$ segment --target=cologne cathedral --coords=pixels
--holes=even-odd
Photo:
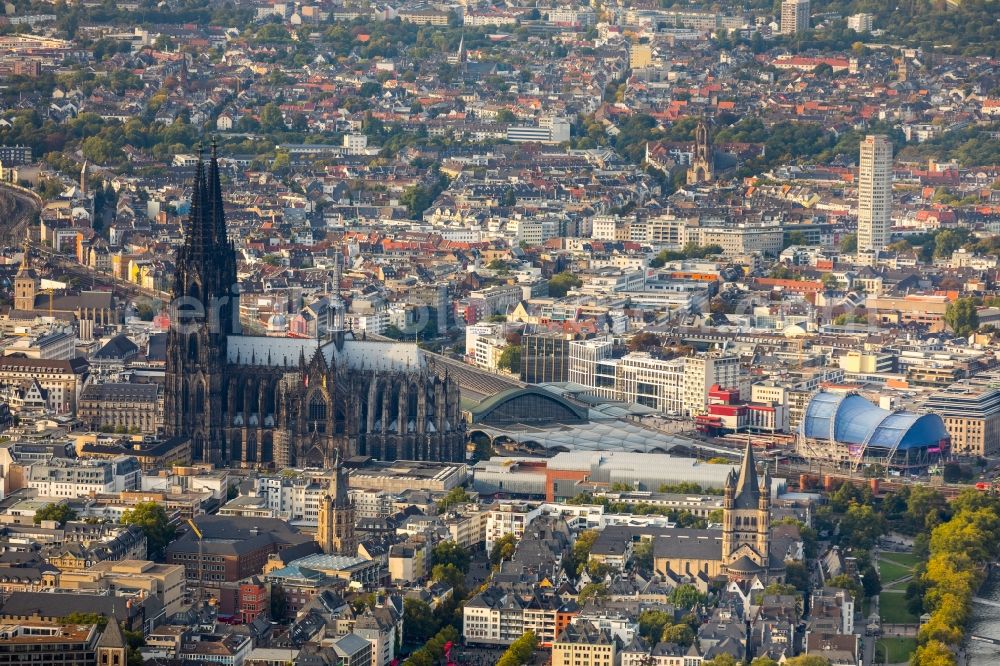
[[[452,378],[434,372],[423,352],[414,344],[353,339],[340,320],[329,340],[244,336],[240,332],[235,249],[227,234],[218,165],[214,147],[207,170],[199,158],[183,245],[177,252],[168,337],[165,388],[165,434],[191,438],[194,459],[227,466],[330,467],[340,458],[362,454],[381,460],[461,461],[465,455],[465,429],[460,414],[458,385]]]

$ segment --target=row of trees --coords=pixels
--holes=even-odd
[[[918,639],[920,644],[911,663],[915,666],[952,666],[958,663],[954,651],[965,639],[965,629],[971,617],[973,595],[983,582],[988,563],[997,557],[1000,541],[1000,502],[994,497],[970,489],[963,492],[951,505],[952,515],[951,519],[936,526],[931,533],[929,546],[930,554],[922,580],[926,588],[923,601],[925,609],[930,612],[930,618],[920,629]]]
[[[713,244],[714,245],[701,246],[694,242],[689,242],[679,251],[667,250],[663,250],[649,262],[651,267],[656,268],[662,267],[666,262],[687,259],[701,259],[710,256],[718,255],[723,253],[723,247]]]
[[[452,541],[444,541],[437,544],[432,551],[433,566],[431,576],[432,580],[451,586],[453,592],[448,600],[433,609],[425,602],[414,599],[404,599],[404,620],[407,644],[419,647],[412,652],[405,662],[406,666],[432,666],[441,663],[447,642],[458,643],[461,625],[461,607],[469,593],[465,581],[471,562],[471,555],[467,549]],[[450,499],[457,500],[459,495],[453,492]]]

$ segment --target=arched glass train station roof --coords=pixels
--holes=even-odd
[[[935,414],[921,415],[902,411],[892,412],[881,408],[859,395],[851,393],[833,393],[820,391],[807,404],[801,427],[806,437],[852,445],[861,445],[889,449],[905,449],[937,446],[950,437],[941,418]]]

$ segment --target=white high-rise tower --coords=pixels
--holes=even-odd
[[[782,34],[793,34],[810,29],[810,0],[783,0],[781,7],[781,15],[780,30]]]
[[[892,196],[891,188],[892,166],[892,144],[885,135],[869,135],[860,144],[859,174],[858,237],[857,243],[859,262],[871,264],[876,263],[878,254],[888,244],[890,236]]]

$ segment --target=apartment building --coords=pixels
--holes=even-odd
[[[504,351],[508,345],[506,338],[500,333],[493,335],[476,337],[473,348],[470,355],[473,364],[482,369],[494,372],[498,371],[500,364],[500,360]]]
[[[631,44],[629,55],[630,59],[630,68],[635,69],[640,69],[652,66],[653,56],[653,52],[650,44]]]
[[[265,498],[265,506],[272,511],[275,517],[303,524],[317,524],[320,504],[329,487],[329,479],[323,476],[305,474],[291,477],[281,476],[263,476],[257,478],[255,492],[258,497]]]
[[[488,318],[493,315],[500,314],[507,314],[508,310],[515,307],[523,298],[523,291],[520,285],[501,285],[471,292],[469,296],[466,319],[470,323],[474,323]],[[469,319],[470,311],[473,316],[471,320]]]
[[[508,534],[512,534],[519,540],[523,537],[525,528],[536,518],[540,515],[540,508],[524,502],[516,501],[502,501],[489,507],[486,516],[486,527],[485,542],[486,550],[490,551],[498,540]]]
[[[47,393],[46,403],[48,408],[60,413],[75,413],[80,392],[89,371],[89,365],[86,360],[78,358],[63,360],[35,359],[8,356],[0,357],[0,385],[8,384],[21,385],[34,379]]]
[[[249,636],[231,633],[224,636],[220,635],[205,635],[198,641],[182,643],[177,655],[179,660],[183,663],[204,663],[208,662],[225,666],[242,666],[253,649],[253,641]]]
[[[390,579],[395,583],[414,583],[424,578],[429,572],[431,564],[431,550],[430,545],[424,538],[414,537],[402,543],[395,544],[390,547],[388,558],[388,571]]]
[[[27,473],[27,487],[36,490],[38,495],[44,497],[54,497],[76,498],[105,493],[118,493],[123,491],[134,490],[139,487],[141,471],[138,463],[135,458],[128,456],[121,456],[111,460],[53,458],[46,462],[38,462],[31,465]]]
[[[564,608],[558,597],[540,592],[523,596],[515,592],[489,587],[468,601],[463,608],[463,636],[468,644],[508,645],[519,638],[527,631],[534,631],[541,647],[552,645],[556,638],[556,628],[568,624],[566,616],[576,613]]]
[[[588,621],[580,621],[566,627],[552,646],[552,666],[616,666],[618,662],[618,642],[608,629],[599,629]]]
[[[781,7],[781,20],[780,29],[783,34],[794,34],[808,30],[810,26],[810,0],[783,0]]]
[[[559,144],[570,140],[570,124],[567,119],[560,117],[542,117],[539,121],[537,126],[513,125],[507,128],[507,140],[513,142],[535,142],[545,144]]]
[[[484,544],[486,540],[488,512],[481,509],[479,504],[469,504],[458,511],[447,515],[443,519],[445,527],[449,530],[450,539],[465,548],[475,549]]]
[[[702,222],[696,226],[689,224],[685,230],[686,243],[693,243],[703,246],[719,245],[725,256],[741,256],[759,253],[777,257],[783,248],[784,230],[781,225],[727,224],[718,224]]]
[[[4,145],[0,147],[0,161],[5,167],[18,166],[24,164],[28,164],[32,162],[32,147],[19,145]]]
[[[892,196],[892,145],[888,137],[881,135],[868,135],[860,144],[858,192],[859,199],[858,210],[858,259],[873,262],[881,250],[888,244],[890,236]],[[808,0],[786,0],[786,4],[790,2],[805,2],[808,8]]]
[[[386,518],[394,513],[393,503],[395,499],[395,495],[381,488],[350,488],[348,493],[354,506],[356,518]]]
[[[872,14],[864,13],[859,13],[848,17],[847,22],[848,28],[859,33],[867,33],[872,31],[874,18]]]
[[[402,615],[391,603],[385,603],[382,598],[377,597],[375,607],[366,609],[356,620],[353,629],[353,633],[367,640],[371,645],[371,666],[387,666],[394,660],[397,641],[402,639]]]

